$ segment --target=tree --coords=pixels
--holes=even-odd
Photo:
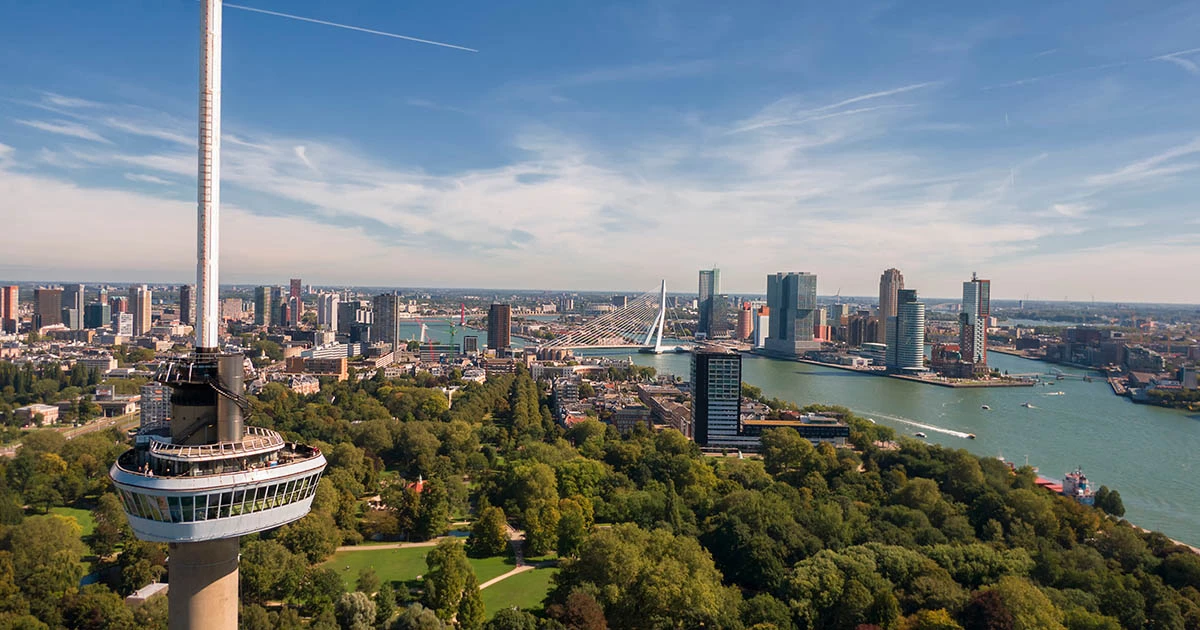
[[[513,608],[500,609],[483,627],[483,630],[537,630],[538,627],[537,618],[529,612]]]
[[[593,518],[591,502],[582,497],[574,497],[561,499],[559,503],[560,518],[558,522],[557,537],[557,552],[560,557],[574,556],[590,530]]]
[[[416,603],[404,609],[393,626],[394,630],[442,630],[446,626],[433,610],[426,608],[420,604]]]
[[[446,539],[440,541],[426,557],[427,570],[424,580],[424,592],[422,600],[425,606],[435,611],[440,619],[448,620],[456,613],[468,580],[468,575],[473,575],[474,571],[468,562],[463,545],[456,540]]]
[[[334,552],[343,538],[332,516],[321,512],[313,511],[298,521],[284,526],[280,531],[279,539],[290,551],[304,555],[312,565],[321,562]]]
[[[538,501],[525,510],[524,516],[525,542],[525,552],[532,556],[541,556],[556,549],[560,514],[556,502],[544,501]]]
[[[376,615],[376,605],[367,594],[359,591],[342,594],[335,606],[335,615],[341,628],[345,630],[371,630],[374,626]]]
[[[375,622],[377,627],[388,627],[388,623],[395,614],[396,610],[396,602],[394,590],[390,582],[384,582],[375,594],[376,616]]]
[[[1005,604],[1000,594],[994,590],[984,590],[973,593],[962,613],[961,618],[965,630],[1014,630],[1013,616]]]
[[[113,552],[118,544],[132,536],[123,508],[119,499],[113,493],[105,493],[100,496],[96,508],[93,509],[92,514],[95,524],[94,532],[90,539],[90,545],[93,551],[100,557],[106,556]]]
[[[901,630],[963,630],[962,626],[956,622],[945,609],[936,610],[921,610],[904,620],[901,626]]]
[[[445,532],[449,522],[449,512],[448,495],[445,484],[437,479],[430,479],[425,482],[412,532],[417,539],[427,540],[441,535]]]
[[[67,599],[63,616],[63,620],[67,627],[83,630],[134,630],[134,616],[122,599],[106,587],[99,584],[93,584],[84,587],[79,593]]]
[[[592,595],[581,589],[575,589],[567,597],[563,604],[552,604],[547,611],[551,618],[556,619],[570,630],[607,630],[608,626],[601,606]]]
[[[801,468],[811,458],[813,451],[812,443],[802,437],[796,430],[789,427],[782,427],[764,431],[761,438],[763,460],[768,472],[775,474]]]
[[[308,605],[318,609],[329,610],[338,602],[345,591],[343,583],[337,572],[331,568],[309,567],[303,584],[298,594]]]
[[[1117,517],[1122,517],[1125,513],[1125,508],[1118,491],[1110,489],[1102,485],[1095,494],[1094,499],[1094,505],[1105,512]]]
[[[356,583],[356,589],[357,591],[371,595],[377,592],[381,586],[381,582],[373,567],[364,567],[359,572]]]
[[[74,519],[53,514],[29,517],[12,529],[10,541],[15,579],[26,595],[33,615],[50,625],[56,625],[62,613],[59,603],[64,596],[76,588],[85,571],[82,559],[87,550],[80,538],[82,530]]]
[[[474,572],[470,571],[466,575],[463,593],[458,605],[456,620],[462,630],[481,630],[485,619],[485,611],[477,581]]]
[[[471,534],[467,544],[470,554],[475,557],[487,557],[500,555],[506,552],[509,542],[507,530],[507,522],[502,508],[495,506],[487,506],[482,509],[476,522],[472,525]]]
[[[278,541],[260,539],[247,542],[241,548],[242,561],[239,566],[239,574],[242,598],[253,603],[261,603],[271,600],[287,600],[298,592],[305,577],[306,567],[305,557],[291,552]]]

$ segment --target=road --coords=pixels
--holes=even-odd
[[[134,413],[115,417],[98,419],[81,427],[69,429],[51,429],[63,434],[66,439],[70,440],[82,435],[115,427],[126,430],[139,424],[140,413]],[[13,457],[22,444],[18,443],[13,445],[0,448],[0,457]]]

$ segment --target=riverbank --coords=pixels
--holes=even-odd
[[[798,362],[825,367],[839,369],[847,371],[860,373],[868,375],[880,376],[885,375],[884,370],[873,369],[869,368],[858,368],[851,366],[817,361],[809,359],[800,358],[795,360]]]
[[[1022,387],[1031,387],[1037,384],[1037,381],[1018,379],[961,380],[946,379],[942,377],[925,378],[898,374],[887,374],[891,378],[951,388],[999,388]]]

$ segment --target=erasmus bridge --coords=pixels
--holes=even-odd
[[[614,349],[637,348],[642,352],[655,353],[686,351],[688,347],[663,344],[664,329],[667,324],[665,279],[658,290],[648,292],[628,300],[626,306],[604,314],[537,347],[541,349]]]

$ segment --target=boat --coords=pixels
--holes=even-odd
[[[981,406],[982,411],[983,410],[988,410],[992,409],[987,405],[985,404]]]
[[[1050,392],[1045,395],[1049,396],[1060,396],[1065,394],[1065,392],[1061,391],[1058,391],[1054,392]]]
[[[976,439],[976,435],[972,433],[968,433],[970,434],[967,434],[967,439],[971,439],[972,440]]]
[[[1026,401],[1026,402],[1021,403],[1021,406],[1027,408],[1034,408],[1034,407],[1030,402]]]
[[[1094,505],[1095,498],[1089,482],[1087,478],[1078,466],[1075,471],[1065,475],[1062,485],[1062,494],[1084,505]]]
[[[923,432],[916,432],[914,435],[915,437],[924,439],[928,436]]]

